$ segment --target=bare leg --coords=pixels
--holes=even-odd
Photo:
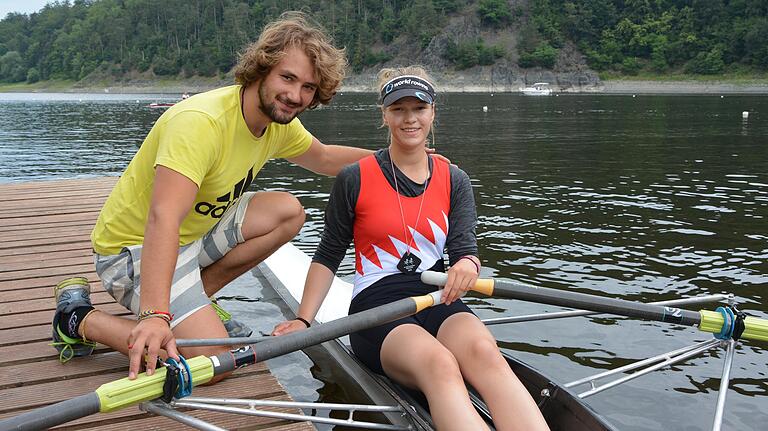
[[[501,431],[516,430],[545,430],[549,429],[537,406],[526,389],[512,371],[502,356],[492,335],[477,317],[469,313],[457,313],[445,320],[439,330],[437,339],[452,352],[460,367],[463,376],[480,394],[490,409],[496,428]]]
[[[122,318],[98,311],[89,315],[79,329],[81,336],[85,336],[88,340],[95,341],[108,346],[128,356],[127,341],[131,331],[136,324],[135,320]],[[197,311],[180,323],[173,329],[174,335],[178,338],[227,338],[227,332],[215,311],[211,306],[206,306]],[[185,358],[190,358],[201,355],[208,356],[220,354],[228,350],[227,346],[207,346],[203,347],[187,347],[178,349]],[[214,383],[227,376],[223,375],[214,378],[210,383]]]
[[[212,296],[227,284],[254,267],[273,253],[281,246],[294,238],[301,228],[305,220],[305,216],[303,208],[297,199],[289,193],[281,192],[259,192],[254,195],[248,205],[242,227],[242,232],[245,242],[236,246],[221,259],[201,271],[201,275],[206,295]]]
[[[254,195],[248,205],[242,227],[242,233],[245,241],[234,248],[221,259],[201,271],[201,277],[205,292],[209,296],[213,295],[225,285],[255,266],[296,235],[303,224],[305,216],[302,206],[297,199],[288,193],[280,192],[261,192]],[[116,317],[103,312],[95,312],[88,316],[80,327],[81,332],[85,326],[85,338],[107,345],[124,354],[128,354],[127,341],[131,331],[136,324],[135,320]],[[177,338],[223,338],[229,336],[220,319],[211,306],[206,306],[196,312],[175,327],[173,332]],[[209,356],[225,352],[228,348],[220,346],[179,349],[186,358],[202,355]],[[217,376],[215,382],[222,378]]]
[[[451,353],[430,334],[420,327],[412,324],[397,326],[385,339],[381,351],[382,365],[387,374],[397,381],[410,387],[420,389],[427,398],[436,428],[442,430],[488,430],[487,426],[472,405],[456,360]]]

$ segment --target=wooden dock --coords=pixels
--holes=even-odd
[[[75,276],[86,276],[92,287],[92,299],[96,307],[109,313],[130,316],[130,312],[115,302],[103,289],[94,269],[89,235],[101,207],[115,183],[117,178],[104,178],[0,184],[0,324],[0,406],[0,419],[17,415],[25,411],[93,391],[101,384],[127,376],[128,362],[126,357],[100,345],[92,356],[74,359],[64,364],[60,363],[57,352],[51,345],[51,323],[54,311],[53,286],[63,279]],[[194,396],[230,397],[279,400],[290,400],[289,396],[263,363],[236,371],[234,376],[214,386],[195,388]],[[66,424],[67,429],[96,428],[106,430],[192,429],[171,420],[142,413],[137,406],[106,414],[98,414]],[[271,430],[313,430],[313,426],[306,422],[295,423],[284,420],[206,412],[187,412],[226,429]]]

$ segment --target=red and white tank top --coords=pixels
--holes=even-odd
[[[353,229],[356,267],[354,282],[353,297],[366,288],[386,276],[399,273],[397,266],[410,241],[410,252],[422,260],[417,272],[422,272],[432,267],[438,260],[442,260],[447,238],[451,186],[449,165],[444,161],[433,158],[433,172],[425,191],[423,205],[421,195],[414,197],[400,196],[406,226],[408,230],[407,237],[404,237],[403,222],[400,211],[396,189],[386,179],[374,155],[370,155],[360,160],[361,181],[359,194],[355,209],[355,220]],[[422,205],[421,215],[415,227],[420,206]]]

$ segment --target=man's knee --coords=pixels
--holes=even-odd
[[[298,233],[305,221],[305,214],[303,206],[295,196],[286,192],[264,192],[255,195],[250,201],[243,226],[243,233],[246,239],[263,235],[278,229],[292,238]]]

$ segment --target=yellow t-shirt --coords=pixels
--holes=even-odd
[[[234,85],[199,94],[177,103],[159,118],[111,193],[101,211],[91,236],[94,250],[101,255],[119,254],[123,247],[143,243],[144,231],[151,199],[156,165],[161,165],[180,173],[192,180],[199,188],[194,205],[180,226],[180,245],[188,244],[200,238],[214,226],[226,209],[242,194],[266,162],[273,158],[291,158],[303,154],[311,145],[312,137],[297,118],[285,126],[272,122],[260,138],[253,137],[241,115],[240,86]]]

